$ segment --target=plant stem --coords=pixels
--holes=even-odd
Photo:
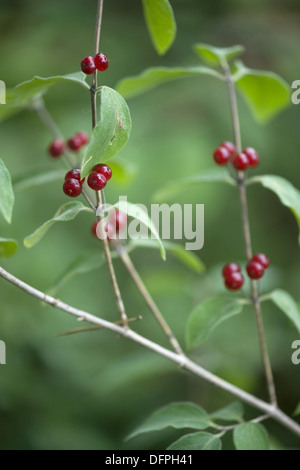
[[[169,340],[174,350],[179,354],[183,355],[183,352],[177,340],[165,319],[164,318],[146,287],[136,269],[129,255],[124,247],[120,246],[117,250],[124,264],[142,296],[167,337]]]
[[[261,310],[260,300],[258,295],[257,284],[254,280],[251,280],[252,301],[254,309],[260,347],[270,401],[273,406],[277,406],[277,400],[273,375],[269,355],[265,336]],[[236,151],[238,154],[242,152],[240,125],[235,87],[228,63],[223,63],[223,69],[226,77],[230,103]],[[237,180],[238,184],[241,207],[243,225],[243,229],[247,258],[249,262],[252,256],[252,251],[250,227],[245,182],[245,173],[239,170]]]
[[[104,0],[98,0],[97,13],[96,26],[95,31],[95,35],[94,56],[99,52],[99,48],[101,29],[102,22],[103,6]],[[90,88],[91,98],[92,120],[92,130],[96,125],[97,121],[96,106],[96,100],[97,78],[97,69],[93,74],[92,79],[92,83]]]
[[[197,376],[213,384],[219,388],[233,395],[252,406],[262,411],[291,431],[300,438],[300,425],[287,416],[285,413],[273,405],[266,402],[231,384],[206,370],[189,359],[185,356],[175,353],[153,342],[131,330],[93,315],[87,312],[73,307],[59,300],[36,289],[12,275],[0,266],[0,276],[19,288],[38,299],[50,305],[78,318],[78,320],[85,321],[100,326],[129,339],[147,348],[168,359]]]

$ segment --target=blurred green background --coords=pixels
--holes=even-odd
[[[173,431],[146,434],[127,443],[124,438],[154,410],[172,401],[191,400],[211,411],[233,400],[230,396],[176,368],[172,363],[106,331],[57,338],[57,333],[76,327],[76,321],[62,312],[46,307],[1,279],[0,284],[0,339],[7,343],[7,366],[0,366],[0,449],[163,449],[183,432]],[[247,48],[243,59],[249,67],[273,70],[290,82],[299,78],[299,38],[300,7],[298,1],[232,0],[209,2],[193,0],[171,0],[179,29],[174,45],[163,58],[156,55],[144,24],[140,0],[105,1],[101,42],[101,48],[110,58],[110,68],[101,77],[103,83],[112,87],[123,77],[139,73],[146,67],[158,65],[195,65],[199,62],[191,47],[195,42],[206,42],[218,46],[241,44]],[[232,140],[232,131],[225,85],[206,76],[173,82],[129,101],[133,124],[131,139],[118,158],[129,163],[135,171],[134,178],[123,184],[111,183],[106,194],[109,202],[116,202],[119,195],[127,194],[130,201],[150,204],[154,192],[168,181],[190,175],[212,166],[212,151],[223,140]],[[10,87],[37,74],[44,77],[78,71],[81,59],[93,51],[96,0],[77,1],[54,0],[50,2],[2,0],[0,6],[0,78]],[[186,191],[172,202],[205,204],[205,246],[198,254],[207,267],[205,275],[193,273],[170,257],[164,264],[158,251],[137,250],[133,254],[133,260],[167,320],[183,344],[185,324],[191,310],[199,301],[224,291],[219,272],[222,264],[231,260],[245,262],[238,197],[234,189],[213,184]],[[83,252],[101,249],[90,233],[93,216],[81,213],[75,221],[55,226],[40,244],[30,250],[23,248],[22,239],[50,217],[65,200],[60,181],[17,193],[12,226],[0,220],[1,236],[17,238],[21,245],[16,256],[1,263],[5,268],[39,289],[48,290],[70,262]],[[254,251],[262,251],[271,257],[272,265],[263,282],[263,291],[279,287],[287,290],[299,301],[299,254],[296,223],[290,211],[281,206],[276,196],[261,187],[249,188],[249,206]],[[248,309],[241,316],[232,318],[222,325],[201,348],[191,352],[191,356],[213,372],[267,400],[252,310]],[[299,139],[300,107],[291,106],[265,126],[256,124],[243,102],[239,101],[244,146],[255,146],[261,158],[261,166],[253,172],[279,174],[299,186]],[[34,113],[27,111],[0,125],[0,154],[15,179],[31,171],[57,168],[60,164],[48,158],[46,150],[52,138]],[[299,335],[278,310],[266,302],[263,311],[280,404],[287,413],[292,413],[300,397],[300,367],[291,363],[291,343]],[[76,277],[59,292],[59,297],[67,302],[111,320],[118,317],[107,272],[103,269]],[[45,103],[66,137],[81,129],[90,132],[90,104],[88,92],[75,84],[52,87]],[[129,316],[142,315],[144,320],[133,326],[136,330],[168,347],[166,341],[120,262],[115,263]],[[296,437],[271,421],[267,426],[274,439],[274,446],[296,446]],[[257,416],[256,410],[247,408],[247,418]],[[233,446],[229,435],[224,447]]]

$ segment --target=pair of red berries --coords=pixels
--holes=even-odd
[[[95,57],[89,56],[85,57],[81,62],[81,69],[84,73],[89,75],[94,73],[97,70],[102,72],[106,70],[108,68],[109,62],[107,56],[103,53],[99,53],[94,56]]]
[[[99,190],[103,189],[106,185],[107,181],[112,177],[112,171],[110,167],[104,164],[99,164],[94,167],[87,180],[88,185],[91,189],[95,190]],[[78,169],[73,169],[65,174],[65,181],[63,185],[63,189],[64,193],[70,197],[76,197],[80,195],[82,191],[82,186],[86,178],[81,179],[80,170]]]
[[[230,263],[225,265],[222,271],[222,274],[224,278],[225,285],[228,289],[233,290],[237,290],[242,287],[244,282],[244,278],[241,272],[241,269],[239,265],[235,263]],[[248,276],[252,279],[256,280],[262,277],[265,270],[269,267],[270,263],[269,258],[264,254],[260,253],[254,255],[248,263],[246,269]]]
[[[253,148],[249,147],[245,149],[239,154],[236,155],[236,150],[234,145],[230,142],[227,141],[222,143],[215,151],[213,155],[215,162],[219,165],[225,165],[231,161],[234,168],[240,171],[244,171],[248,168],[255,168],[259,163],[259,158],[256,151]]]
[[[85,132],[81,131],[74,135],[73,137],[69,138],[67,142],[64,142],[64,140],[60,138],[55,139],[50,145],[48,149],[50,155],[54,158],[60,157],[64,152],[66,147],[73,151],[77,151],[83,146],[87,144],[89,140],[89,137]]]
[[[126,227],[128,218],[127,214],[118,210],[115,210],[111,215],[107,224],[106,222],[105,229],[106,233],[108,241],[109,241],[116,238],[116,234],[118,233]],[[96,221],[92,226],[92,234],[98,238],[100,238],[97,233],[98,221]]]

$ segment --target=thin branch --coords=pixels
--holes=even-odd
[[[273,375],[265,336],[261,311],[261,307],[257,289],[257,283],[252,280],[251,283],[252,299],[255,315],[258,333],[260,347],[264,368],[268,391],[271,404],[277,407],[277,400]],[[223,68],[227,81],[232,119],[235,142],[237,154],[242,151],[240,127],[239,120],[236,93],[234,84],[230,69],[227,63],[223,63]],[[240,171],[237,179],[239,190],[240,199],[243,224],[243,230],[245,242],[247,259],[250,260],[252,256],[252,251],[250,229],[250,225],[248,211],[245,182],[245,176],[244,172]]]
[[[78,318],[78,320],[85,321],[100,326],[129,339],[147,348],[168,359],[197,376],[213,384],[219,388],[233,395],[257,409],[261,410],[295,434],[300,437],[300,425],[294,421],[283,412],[271,404],[269,404],[258,398],[220,378],[195,363],[186,357],[171,351],[145,338],[132,330],[120,326],[93,315],[85,311],[73,307],[36,289],[22,281],[0,267],[0,276],[19,288],[31,295],[48,304]]]
[[[124,264],[142,296],[167,337],[169,340],[173,348],[177,353],[182,355],[183,352],[177,340],[169,326],[150,294],[134,266],[130,257],[124,247],[118,247],[117,250]]]

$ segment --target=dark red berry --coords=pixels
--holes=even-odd
[[[124,228],[126,227],[128,218],[127,214],[121,211],[117,210],[116,210],[114,211],[113,211],[110,217],[110,222],[115,229],[116,232],[118,232]]]
[[[270,264],[270,260],[269,259],[266,255],[262,253],[254,254],[251,260],[259,263],[266,269],[268,268]]]
[[[259,158],[256,151],[252,148],[251,147],[244,149],[243,152],[247,156],[248,160],[248,166],[251,168],[255,168],[259,163]]]
[[[106,185],[107,180],[106,179],[101,173],[94,171],[92,171],[89,176],[87,182],[90,188],[94,190],[99,190],[103,189]]]
[[[48,150],[51,156],[55,158],[61,156],[63,153],[65,148],[65,144],[63,140],[59,138],[58,138],[54,140],[49,147]]]
[[[67,143],[69,148],[73,151],[77,151],[81,148],[82,144],[82,140],[81,140],[80,136],[76,135],[67,140]]]
[[[81,62],[81,70],[86,74],[91,74],[95,72],[96,68],[94,60],[95,59],[91,56],[86,56]]]
[[[251,279],[258,279],[262,277],[264,273],[265,268],[264,267],[262,264],[256,261],[251,261],[247,264],[246,268],[248,275]]]
[[[105,177],[107,181],[112,177],[112,171],[110,167],[108,165],[104,164],[97,164],[93,169],[93,171],[95,171],[101,174]]]
[[[98,238],[97,231],[98,223],[100,222],[96,221],[95,221],[92,226],[91,229],[92,234],[96,237]]]
[[[244,280],[243,275],[239,272],[232,272],[226,277],[225,281],[225,285],[228,289],[233,290],[237,290],[241,288],[244,282]]]
[[[240,272],[241,270],[240,266],[238,264],[234,263],[229,263],[224,266],[222,272],[223,277],[226,278],[230,274],[234,272]]]
[[[106,223],[105,228],[106,235],[108,240],[109,241],[113,239],[116,239],[116,234],[115,227],[110,223]]]
[[[248,165],[248,158],[246,154],[242,153],[241,153],[237,155],[236,155],[233,160],[233,166],[238,170],[243,171],[247,169]]]
[[[103,53],[98,53],[94,58],[94,63],[97,69],[97,70],[102,72],[106,70],[108,68],[109,62],[107,56]]]
[[[81,131],[76,134],[76,137],[79,137],[81,141],[81,146],[82,146],[88,143],[89,142],[89,138],[88,134],[82,131]]]
[[[68,172],[67,172],[65,176],[65,180],[70,179],[75,179],[81,182],[81,184],[83,184],[85,180],[85,178],[81,179],[80,174],[80,169],[73,169]]]
[[[63,187],[63,190],[65,194],[71,197],[76,197],[80,195],[82,191],[82,187],[81,182],[74,178],[69,179],[65,180]]]
[[[230,154],[230,156],[234,155],[236,150],[235,151],[235,147],[234,144],[229,141],[225,141],[221,143],[220,147],[223,147],[227,149]]]
[[[230,157],[230,153],[226,147],[220,146],[215,151],[213,155],[213,157],[215,161],[218,165],[225,165],[227,164]]]

